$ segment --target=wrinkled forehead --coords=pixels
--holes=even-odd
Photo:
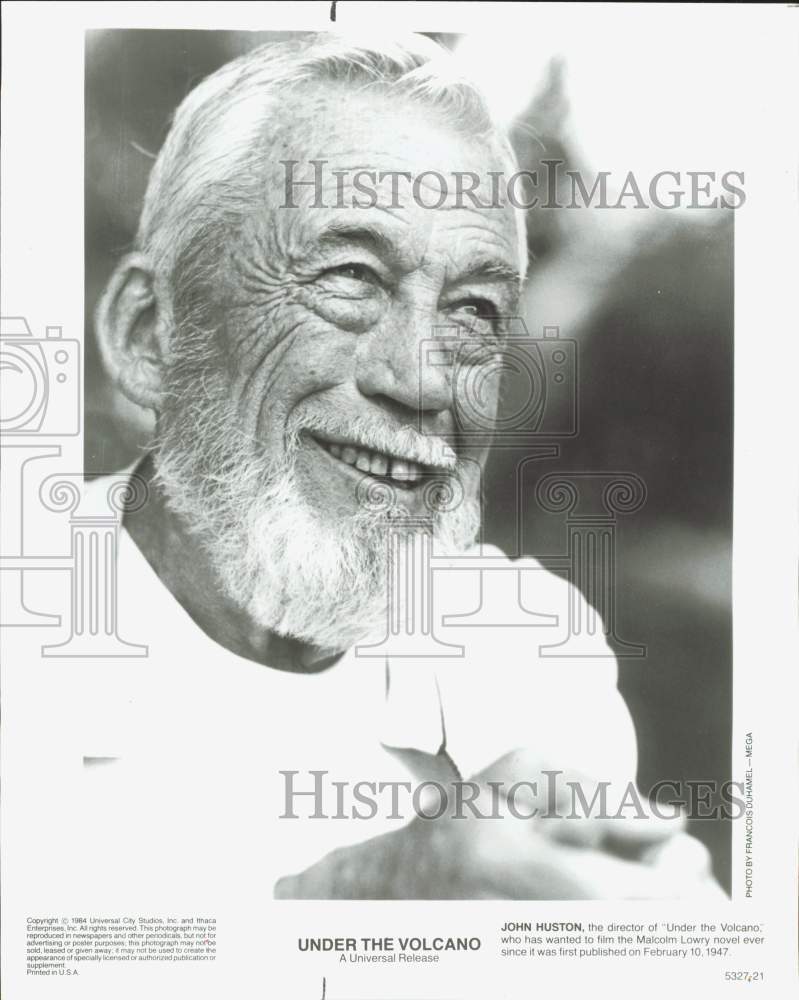
[[[291,96],[270,129],[273,139],[267,159],[266,201],[272,218],[295,232],[302,228],[304,238],[312,239],[315,232],[356,213],[365,221],[377,217],[409,243],[430,240],[433,234],[469,236],[479,232],[491,241],[505,246],[517,270],[523,274],[527,258],[523,216],[507,200],[504,189],[515,165],[499,135],[473,137],[454,125],[436,109],[405,98],[390,97],[378,89],[356,92],[336,84],[328,93],[314,86]]]

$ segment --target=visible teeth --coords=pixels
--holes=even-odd
[[[408,460],[396,459],[381,453],[346,445],[329,442],[325,442],[326,449],[337,458],[346,463],[374,476],[387,476],[401,482],[416,483],[420,481],[424,474],[424,468],[417,463]]]
[[[397,459],[392,459],[390,474],[392,478],[399,480],[404,481],[409,479],[409,466],[407,462]]]

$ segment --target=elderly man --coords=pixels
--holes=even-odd
[[[463,657],[442,658],[356,656],[386,632],[389,531],[431,531],[437,556],[453,560],[472,551],[480,524],[480,473],[487,454],[484,442],[455,418],[457,384],[449,367],[424,365],[419,344],[442,327],[486,346],[474,365],[486,363],[501,349],[527,267],[523,219],[506,196],[503,181],[516,169],[507,141],[475,88],[456,76],[448,55],[423,37],[389,45],[314,36],[259,48],[202,81],[181,105],[152,172],[134,251],[119,263],[97,310],[97,333],[107,368],[125,397],[156,414],[157,435],[136,471],[149,485],[149,503],[127,517],[120,548],[120,613],[146,634],[151,656],[144,668],[131,671],[128,722],[133,797],[124,799],[137,829],[137,858],[161,858],[159,870],[193,886],[201,853],[190,831],[224,850],[257,891],[285,898],[644,898],[713,892],[706,854],[671,821],[640,815],[541,818],[545,772],[578,777],[589,799],[600,781],[623,788],[635,777],[635,739],[624,703],[615,689],[615,663],[598,635],[595,657],[542,661],[528,629],[448,629],[447,641],[463,647]],[[434,819],[407,813],[398,794],[421,780],[461,787],[466,778],[475,809]],[[523,576],[527,607],[565,620],[570,587],[528,560]],[[472,611],[481,600],[476,570],[450,573],[436,594],[435,618]],[[431,512],[430,479],[457,482],[461,503]],[[350,789],[357,781],[374,793],[375,808],[351,808]],[[363,497],[382,488],[392,498],[387,511],[374,511]],[[512,782],[525,782],[525,810],[507,799]],[[164,867],[161,851],[166,830],[180,848]],[[397,797],[386,805],[378,792],[391,788]],[[137,877],[153,878],[143,860]]]

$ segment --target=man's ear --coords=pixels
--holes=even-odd
[[[158,410],[162,396],[162,381],[171,330],[164,307],[158,300],[152,268],[144,254],[132,253],[121,260],[108,283],[98,305],[95,316],[98,345],[109,375],[126,397],[140,406]]]

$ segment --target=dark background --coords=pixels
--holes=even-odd
[[[620,659],[620,686],[634,716],[639,742],[639,785],[645,789],[661,779],[726,781],[731,773],[731,527],[732,505],[733,232],[731,212],[668,213],[652,209],[633,228],[618,230],[589,210],[534,212],[528,216],[528,239],[533,258],[525,316],[532,333],[551,323],[579,343],[580,434],[563,444],[560,459],[534,464],[531,477],[554,471],[632,471],[643,479],[647,488],[646,506],[618,524],[618,631],[622,638],[648,646],[645,659]],[[115,394],[100,366],[91,320],[94,305],[117,259],[131,247],[149,171],[179,100],[203,77],[234,56],[272,37],[266,33],[137,30],[88,33],[86,70],[86,468],[89,473],[107,472],[130,463],[148,438],[149,418]],[[515,138],[522,167],[533,168],[541,158],[562,157],[567,166],[581,167],[567,128],[568,66],[554,60],[544,87],[533,96]],[[486,537],[508,551],[515,550],[515,469],[525,447],[494,451],[487,474]],[[523,510],[525,550],[535,555],[562,553],[566,543],[563,515],[542,514],[531,502]],[[717,878],[730,889],[730,823],[697,819],[690,827],[712,850]]]

